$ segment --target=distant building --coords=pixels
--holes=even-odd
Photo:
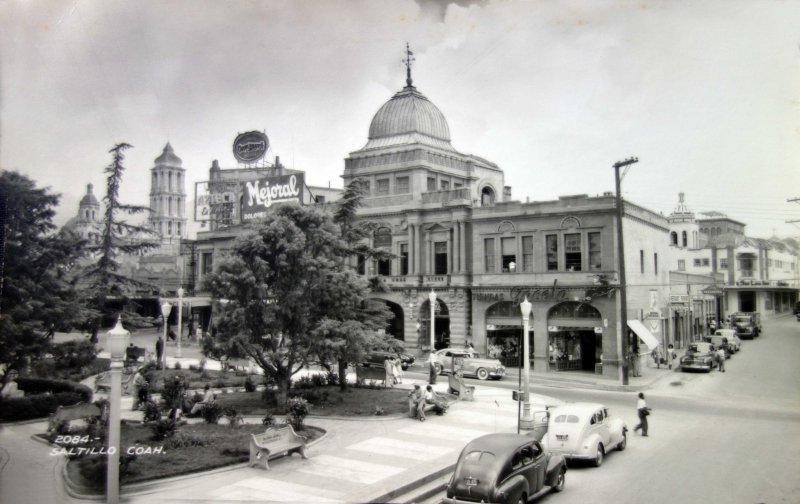
[[[102,213],[100,203],[93,193],[93,183],[87,184],[87,191],[79,203],[79,208],[76,216],[72,217],[63,227],[74,232],[93,245],[99,244],[102,236]]]

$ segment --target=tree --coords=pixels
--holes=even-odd
[[[48,189],[37,188],[32,180],[16,172],[1,172],[0,177],[0,199],[5,210],[4,228],[2,284],[3,288],[0,304],[0,390],[5,387],[9,371],[23,371],[30,359],[41,356],[50,346],[49,334],[52,328],[68,329],[79,321],[80,308],[74,288],[66,272],[83,252],[83,242],[79,237],[67,232],[57,233],[53,220],[60,195],[50,193]]]
[[[97,335],[104,319],[111,318],[113,309],[109,307],[109,300],[115,300],[128,321],[139,325],[140,317],[135,312],[131,296],[137,288],[152,288],[154,287],[120,273],[120,256],[141,254],[157,246],[154,231],[145,226],[130,223],[120,217],[120,213],[132,215],[148,212],[148,207],[124,204],[119,201],[119,191],[124,170],[124,151],[133,146],[121,142],[108,151],[112,154],[112,162],[103,170],[107,175],[107,190],[104,198],[105,210],[103,221],[103,231],[100,243],[89,248],[98,256],[97,261],[88,266],[83,273],[86,288],[84,291],[87,304],[94,310],[95,315],[88,318],[86,326],[91,331],[93,343],[97,341]]]
[[[206,286],[214,299],[215,320],[214,339],[217,344],[249,356],[264,372],[269,382],[277,384],[279,400],[284,401],[294,374],[312,362],[329,359],[332,346],[347,347],[348,355],[363,353],[361,343],[377,337],[377,328],[385,325],[389,311],[366,302],[367,287],[365,282],[351,271],[341,270],[340,265],[349,250],[331,216],[320,209],[289,204],[276,206],[251,232],[237,240],[229,256],[221,260],[216,271],[206,278]],[[336,340],[336,345],[324,343],[327,336]]]
[[[374,259],[378,260],[391,259],[394,255],[384,250],[374,248],[369,245],[368,238],[376,231],[377,226],[374,222],[358,218],[357,212],[363,205],[363,199],[366,193],[365,184],[362,179],[354,179],[345,189],[341,198],[337,202],[337,209],[334,214],[334,220],[340,228],[341,235],[347,247],[347,256],[355,256],[360,260]],[[379,277],[372,277],[371,282],[371,288],[376,291],[386,291]]]

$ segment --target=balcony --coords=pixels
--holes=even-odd
[[[423,280],[423,285],[427,287],[430,286],[450,286],[450,275],[442,274],[440,275],[424,275]]]
[[[463,187],[449,190],[435,191],[422,193],[422,201],[423,205],[426,204],[438,203],[444,205],[454,201],[465,200],[468,204],[471,200],[469,187]]]
[[[386,277],[387,283],[391,286],[416,286],[420,285],[420,275],[395,275],[393,276]]]

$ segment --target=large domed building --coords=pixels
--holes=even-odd
[[[102,235],[101,220],[102,215],[100,203],[93,193],[93,184],[89,183],[87,186],[87,193],[80,199],[77,215],[68,220],[63,227],[76,233],[91,244],[99,244]]]

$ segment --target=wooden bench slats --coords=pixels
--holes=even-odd
[[[296,452],[300,454],[302,458],[307,458],[305,451],[306,445],[305,438],[296,434],[290,424],[276,428],[270,427],[262,434],[251,434],[249,466],[258,465],[262,464],[267,471],[269,469],[268,460],[284,455],[290,455]]]

